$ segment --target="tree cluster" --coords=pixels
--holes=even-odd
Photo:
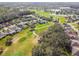
[[[32,53],[33,56],[54,56],[67,55],[65,56],[71,55],[71,42],[69,38],[65,33],[63,28],[59,25],[55,25],[50,27],[49,26],[48,30],[41,34],[40,40],[38,41],[38,45],[33,48]]]

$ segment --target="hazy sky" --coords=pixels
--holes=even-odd
[[[0,0],[2,2],[79,2],[79,0]]]

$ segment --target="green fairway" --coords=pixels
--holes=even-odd
[[[32,36],[31,38],[32,34],[29,30],[30,29],[24,29],[24,30],[17,34],[15,34],[13,38],[16,38],[16,40],[19,39],[16,43],[12,44],[13,45],[8,48],[8,50],[2,55],[17,55],[15,54],[19,55],[19,53],[22,53],[21,55],[29,55],[29,52],[32,48],[33,44],[31,42],[33,41],[31,40]],[[23,50],[22,46],[23,47],[25,48],[25,46],[27,50]],[[25,52],[23,53],[24,52],[22,51],[27,51]],[[21,52],[18,52],[19,51]]]
[[[63,24],[64,23],[66,23],[66,21],[65,17],[61,16],[59,17],[57,18],[59,18],[59,22]]]
[[[58,18],[59,20],[59,21],[61,24],[66,23],[67,19],[63,16],[59,16],[53,15],[53,18],[57,20]]]
[[[38,34],[42,32],[47,29],[48,29],[49,25],[50,26],[54,24],[51,22],[49,22],[45,24],[37,24],[36,29],[35,27],[36,31],[37,35]]]
[[[0,48],[1,46],[4,50],[6,48],[5,43],[8,38],[13,37],[11,36],[7,36],[3,38],[0,40]]]
[[[39,15],[39,16],[50,17],[50,13],[48,12],[41,11],[37,10],[32,10],[36,12],[35,13]]]

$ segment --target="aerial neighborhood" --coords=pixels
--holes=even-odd
[[[56,4],[58,3],[53,4],[55,3],[43,3],[39,2],[41,3],[36,4],[38,3],[14,3],[11,5],[10,5],[6,3],[5,2],[4,6],[1,6],[0,9],[0,55],[2,56],[6,55],[4,56],[9,56],[9,55],[13,56],[17,55],[16,56],[20,55],[18,56],[27,56],[25,55],[31,56],[29,55],[36,56],[62,56],[62,55],[66,56],[70,56],[74,55],[75,56],[79,56],[79,8],[74,5],[70,4],[65,4],[63,5],[62,3]]]
[[[17,18],[11,20],[9,20],[2,23],[1,21],[0,27],[2,28],[0,29],[0,39],[6,36],[6,35],[9,35],[9,34],[14,34],[14,33],[20,32],[22,29],[27,26],[30,26],[30,25],[33,26],[33,24],[40,23],[40,24],[46,23],[47,22],[47,19],[45,17],[40,17],[39,18],[32,14],[30,15],[30,14],[27,15],[27,13],[26,13],[26,15],[25,14],[24,15],[21,15],[21,19],[19,15],[16,16]],[[10,15],[10,16],[12,16]],[[26,11],[27,12],[27,11]],[[17,16],[18,16],[18,17]],[[31,24],[32,24],[32,25]]]

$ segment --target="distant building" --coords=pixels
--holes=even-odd
[[[59,9],[66,10],[73,9],[70,7],[59,7]]]
[[[5,33],[4,34],[1,30],[0,32],[0,39],[6,36]]]

